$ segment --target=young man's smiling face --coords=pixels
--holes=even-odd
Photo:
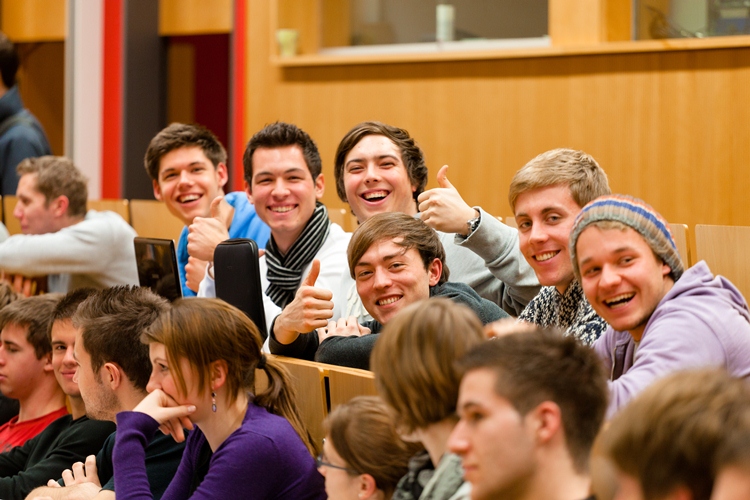
[[[359,222],[363,222],[374,215],[385,212],[401,212],[411,215],[417,215],[417,206],[413,196],[416,189],[412,184],[402,159],[401,150],[388,138],[382,135],[366,135],[349,152],[344,160],[343,179],[347,200]]]
[[[74,380],[77,369],[77,363],[73,353],[77,328],[74,327],[71,319],[61,319],[54,322],[51,329],[52,363],[56,379],[66,395],[73,397],[80,397],[80,391],[77,384]]]
[[[228,179],[226,166],[222,163],[215,167],[198,145],[175,149],[164,155],[159,162],[159,171],[158,180],[153,181],[154,195],[157,200],[164,201],[172,214],[180,219],[187,225],[192,224],[194,217],[210,217],[210,203],[218,196],[223,195],[223,188]]]
[[[270,228],[274,240],[282,252],[286,252],[297,239],[312,216],[318,200],[322,198],[324,191],[324,179],[321,173],[317,179],[313,179],[300,146],[295,145],[276,148],[258,148],[253,153],[252,159],[253,171],[250,185],[246,187],[249,198],[255,206],[256,213]]]
[[[358,293],[366,310],[380,323],[384,325],[406,306],[417,301],[429,298],[429,287],[438,284],[442,271],[442,262],[436,258],[426,268],[418,251],[412,248],[407,249],[390,239],[383,239],[372,244],[355,265],[354,274]]]
[[[528,190],[518,195],[515,207],[515,216],[518,227],[520,248],[524,256],[534,270],[541,285],[557,287],[560,293],[564,293],[574,276],[568,245],[572,226],[581,208],[572,197],[569,187],[565,185],[556,185]]]
[[[660,259],[654,253],[643,237],[633,229],[603,229],[593,225],[584,229],[577,240],[576,249],[581,276],[581,285],[588,300],[599,315],[617,331],[629,331],[636,341],[640,341],[645,326],[658,304],[675,283],[670,276],[671,269]]]

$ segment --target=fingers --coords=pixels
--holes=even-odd
[[[54,488],[59,488],[61,487],[59,483],[55,480],[54,479],[50,479],[47,483],[47,487]],[[40,498],[42,497],[38,497],[36,498]]]
[[[85,463],[85,467],[86,477],[87,481],[96,483],[97,485],[101,486],[98,476],[98,471],[96,463],[96,455],[90,455],[86,457]]]
[[[65,469],[62,473],[62,478],[65,486],[70,486],[74,484],[75,484],[75,482],[73,474],[71,470],[69,469]]]
[[[303,286],[314,286],[316,282],[320,272],[320,262],[318,259],[314,259],[312,263],[310,271],[307,276],[302,283]]]
[[[224,197],[222,196],[218,196],[211,202],[210,209],[211,217],[218,218],[221,214],[221,206],[220,208],[221,203],[224,199]]]
[[[449,166],[444,164],[439,171],[437,175],[437,179],[438,185],[442,188],[454,188],[450,182],[447,177],[448,170]]]

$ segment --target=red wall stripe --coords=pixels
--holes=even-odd
[[[121,172],[122,166],[123,66],[123,0],[108,0],[104,2],[103,45],[102,134],[102,198],[120,198],[122,194],[122,179]]]
[[[247,9],[246,0],[234,0],[234,27],[232,41],[232,73],[231,77],[232,85],[231,110],[231,132],[232,142],[230,155],[234,168],[232,184],[232,190],[242,190],[244,185],[244,179],[242,161],[246,141],[245,132],[245,105],[246,61],[247,21],[246,23]]]

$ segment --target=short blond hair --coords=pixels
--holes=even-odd
[[[559,148],[542,153],[530,161],[516,173],[511,181],[509,192],[509,203],[514,213],[518,196],[529,190],[558,185],[564,185],[569,187],[573,200],[581,207],[600,196],[611,193],[606,174],[593,157],[582,151],[564,148]]]

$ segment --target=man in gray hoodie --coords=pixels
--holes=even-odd
[[[703,261],[685,271],[666,221],[663,217],[643,201],[624,195],[601,196],[584,207],[571,232],[570,244],[574,270],[591,305],[610,326],[593,346],[610,372],[610,399],[608,416],[612,416],[632,398],[656,380],[678,370],[703,367],[722,367],[735,377],[750,377],[750,310],[740,291],[724,277],[714,276]]]

